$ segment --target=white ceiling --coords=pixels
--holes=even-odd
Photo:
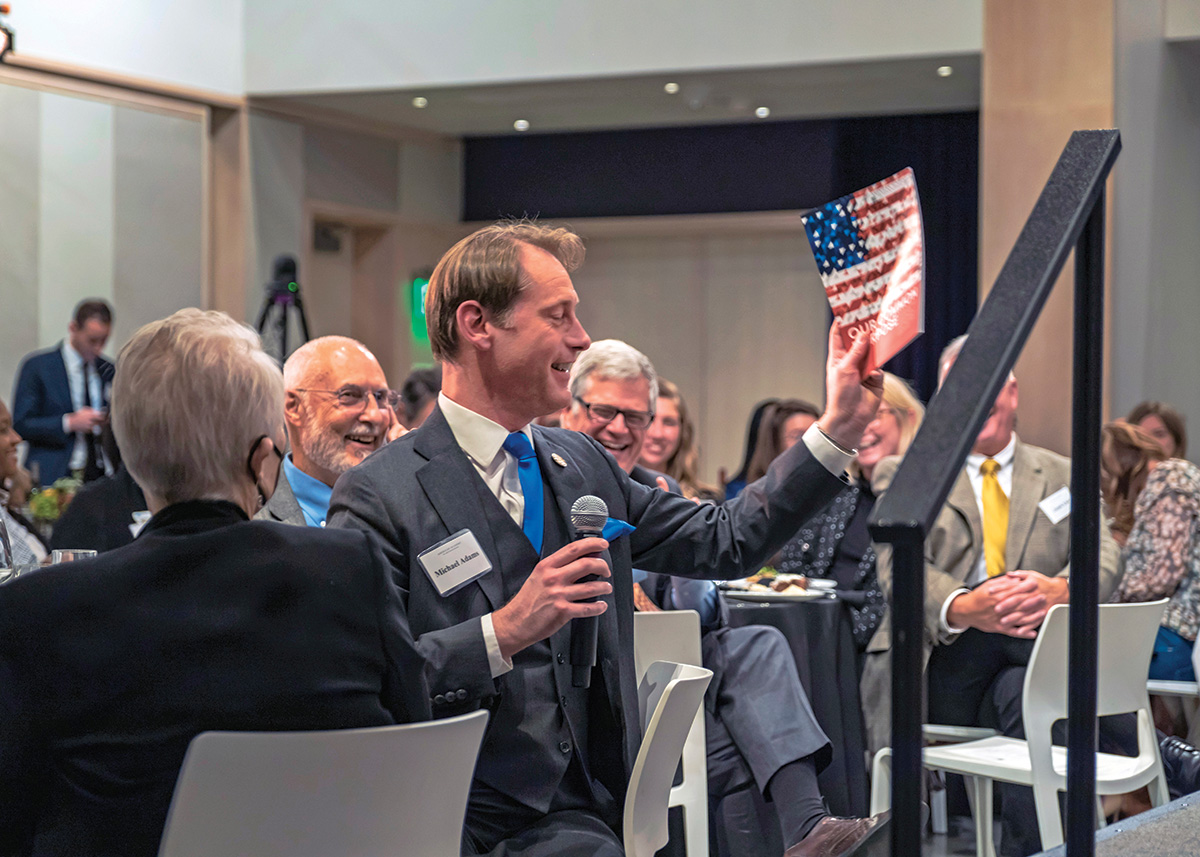
[[[955,111],[977,109],[980,102],[980,58],[978,53],[831,65],[812,65],[604,78],[530,82],[496,85],[258,97],[251,99],[254,105],[295,110],[315,109],[324,115],[345,114],[350,118],[456,137],[519,133],[513,129],[514,120],[527,119],[530,132],[573,131],[765,121],[755,117],[755,108],[768,107],[771,120]],[[679,84],[679,93],[672,95],[663,90],[668,81]],[[954,71],[949,77],[938,76],[937,68],[949,65]],[[417,95],[428,100],[422,110],[412,104]]]

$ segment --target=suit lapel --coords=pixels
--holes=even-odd
[[[61,402],[66,404],[71,412],[75,410],[67,369],[62,352],[63,343],[60,341],[58,348],[54,351],[55,359],[53,363],[53,381],[57,388],[58,394],[61,398]]]
[[[947,504],[956,510],[966,521],[970,534],[970,543],[973,549],[972,562],[967,577],[978,562],[978,557],[983,549],[983,532],[982,521],[977,501],[968,476],[964,468],[955,482],[947,499]]]
[[[580,467],[560,444],[556,443],[553,434],[535,427],[535,452],[544,479],[549,485],[562,520],[569,523],[571,508],[575,501],[587,492],[584,485]],[[543,543],[542,555],[547,556],[564,545],[561,544],[552,545]],[[572,537],[568,527],[567,538]],[[557,462],[564,462],[565,466]]]
[[[599,617],[598,642],[598,663],[606,685],[610,713],[615,723],[622,723],[622,700],[629,695],[621,685],[621,677],[625,674],[619,660],[631,650],[621,645],[621,640],[633,640],[633,611],[632,580],[628,572],[615,564],[611,547],[602,554],[613,573],[613,592],[605,598],[609,603],[609,609]],[[545,479],[554,495],[558,510],[567,525],[564,529],[568,540],[573,534],[569,525],[571,506],[579,497],[592,492],[584,484],[582,462],[576,461],[566,447],[558,443],[553,432],[535,426],[535,450]],[[543,557],[562,546],[545,543],[543,547]],[[624,571],[625,578],[617,580]]]
[[[417,479],[435,511],[451,535],[466,528],[474,534],[485,554],[493,563],[494,569],[477,581],[494,610],[504,605],[502,558],[497,550],[491,529],[487,524],[489,515],[480,495],[488,489],[467,456],[458,445],[440,409],[436,408],[418,431],[413,449],[428,461],[416,473]]]
[[[1033,528],[1038,510],[1038,504],[1046,493],[1046,480],[1042,469],[1024,451],[1023,446],[1018,439],[1014,452],[1012,490],[1010,499],[1009,522],[1005,553],[1006,569],[1018,570]]]

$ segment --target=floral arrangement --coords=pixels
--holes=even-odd
[[[73,477],[64,477],[55,481],[52,486],[42,489],[31,496],[29,503],[30,513],[38,523],[51,523],[56,521],[72,500],[83,483],[80,479]]]

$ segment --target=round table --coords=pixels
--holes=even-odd
[[[830,740],[833,752],[832,761],[819,775],[821,790],[832,813],[841,816],[866,816],[868,808],[868,783],[865,758],[866,743],[859,689],[858,653],[855,646],[849,616],[844,604],[835,598],[790,601],[785,603],[754,603],[736,600],[728,597],[730,626],[769,625],[778,628],[788,640],[804,687],[818,722]]]

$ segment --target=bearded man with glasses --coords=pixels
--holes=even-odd
[[[276,491],[256,517],[299,525],[324,526],[333,486],[338,477],[403,431],[395,416],[399,396],[388,388],[386,377],[374,355],[357,340],[340,336],[327,336],[310,341],[296,350],[284,365],[285,402],[284,411],[291,451],[283,462]]]

